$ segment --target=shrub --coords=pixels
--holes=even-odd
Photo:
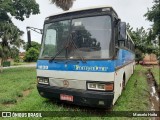
[[[39,51],[36,49],[32,47],[26,52],[24,59],[24,61],[29,62],[36,62],[38,58],[39,54]]]
[[[137,63],[138,61],[138,63],[143,60],[144,57],[142,51],[141,51],[138,49],[136,49],[135,52],[135,59]]]

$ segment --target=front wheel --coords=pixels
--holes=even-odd
[[[124,73],[123,77],[122,86],[122,91],[125,90],[125,80],[126,78]]]
[[[125,80],[123,80],[122,83],[122,91],[125,90]]]

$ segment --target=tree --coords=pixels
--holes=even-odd
[[[129,33],[135,44],[135,48],[139,50],[144,53],[148,52],[146,50],[146,46],[148,42],[147,41],[148,37],[148,33],[147,33],[142,26],[140,29],[138,28],[134,31],[132,27],[128,24],[127,25],[127,30]]]
[[[0,57],[2,58],[2,62],[9,57],[11,57],[11,48],[14,47],[19,48],[24,42],[20,37],[22,36],[23,32],[12,23],[11,16],[15,17],[17,19],[22,21],[26,18],[30,18],[28,17],[32,14],[38,14],[39,12],[39,6],[36,2],[35,0],[0,0],[0,35],[0,39],[2,39],[0,42]]]
[[[139,64],[139,61],[143,59],[143,54],[149,53],[147,54],[154,53],[157,55],[158,55],[157,53],[158,49],[157,48],[159,47],[155,46],[154,45],[155,39],[152,33],[153,33],[152,29],[150,29],[147,33],[146,30],[145,31],[143,27],[139,28],[141,29],[138,28],[134,31],[132,27],[128,24],[127,25],[127,30],[129,33],[135,44],[135,48],[136,48],[135,52],[136,56],[136,60],[137,60]]]
[[[19,62],[20,58],[19,57],[19,49],[17,47],[13,46],[12,48],[11,46],[11,50],[10,54],[11,58],[13,58],[15,62]]]
[[[154,23],[153,24],[151,31],[152,30],[150,34],[150,36],[153,37],[148,39],[153,39],[152,43],[156,45],[157,43],[157,46],[154,46],[153,51],[153,53],[157,55],[158,58],[160,56],[159,51],[160,37],[160,1],[158,0],[154,0],[154,4],[152,8],[147,10],[149,11],[144,15],[147,19],[148,20]]]
[[[153,22],[153,33],[155,37],[158,36],[159,36],[159,41],[160,39],[160,1],[158,0],[154,0],[154,4],[152,8],[147,10],[149,11],[144,15],[147,19],[148,20],[152,22]]]
[[[24,61],[29,62],[36,62],[38,58],[39,52],[38,50],[32,47],[30,48],[29,49],[26,53],[25,58],[24,56]]]
[[[158,57],[160,61],[160,55],[159,46],[157,46],[157,48],[156,46],[154,50],[153,48],[153,52],[157,57],[157,59]]]
[[[73,5],[73,2],[76,0],[51,0],[52,3],[56,5],[56,6],[61,8],[65,11],[69,10]]]
[[[13,23],[8,23],[4,22],[2,23],[4,24],[0,23],[0,31],[4,31],[3,35],[1,36],[0,49],[0,58],[2,58],[2,62],[6,60],[7,58],[12,56],[12,51],[11,53],[12,49],[10,48],[17,48],[21,46],[24,42],[23,41],[20,37],[23,33],[24,32],[20,31],[16,26],[15,27]]]
[[[17,19],[22,21],[26,18],[24,17],[29,18],[30,15],[33,14],[38,14],[39,12],[39,6],[36,2],[35,0],[0,0],[0,22],[1,20],[4,21],[8,20],[6,21],[11,22],[11,17],[10,19],[9,13],[12,17],[13,16]]]

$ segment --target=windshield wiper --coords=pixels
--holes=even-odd
[[[49,60],[49,62],[52,62],[53,60],[55,60],[56,57],[63,52],[63,50],[65,50],[67,48],[67,45],[63,47],[62,49],[56,53],[56,55]],[[64,44],[66,43],[66,42]],[[68,44],[68,42],[67,43]],[[68,41],[68,40],[67,40]]]
[[[77,53],[80,58],[81,58],[82,62],[86,63],[86,62],[85,58],[81,55],[80,55],[79,51],[80,51],[76,44],[75,43],[73,39],[73,33],[72,31],[71,35],[70,39],[71,37],[70,42],[71,44],[74,48],[74,53],[76,48],[77,51],[78,49],[78,53]],[[75,33],[74,32],[74,34],[75,34]]]
[[[72,34],[74,33],[70,33],[70,34],[67,40],[66,44],[61,50],[57,52],[55,56],[50,59],[49,62],[53,62],[51,61],[55,60],[56,57],[64,51],[62,50],[66,50],[66,55],[65,56],[67,60],[68,58],[68,49],[70,46],[70,45],[74,47],[74,49],[78,50],[79,52],[79,49],[76,45],[73,39],[73,35]],[[86,62],[86,61],[83,56],[78,53],[78,56],[81,58],[82,62]]]

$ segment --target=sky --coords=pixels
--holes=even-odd
[[[118,15],[121,20],[128,23],[135,29],[138,27],[139,28],[142,26],[146,29],[150,28],[152,24],[151,22],[148,22],[144,16],[144,14],[148,11],[147,8],[151,8],[153,5],[153,0],[76,0],[73,5],[73,6],[70,10],[78,9],[95,6],[104,5],[112,6],[115,11],[116,11]],[[15,19],[13,17],[12,19],[15,25],[18,26],[19,29],[25,32],[25,33],[22,37],[23,40],[27,41],[26,28],[28,26],[42,29],[45,18],[48,16],[62,12],[62,9],[58,8],[53,4],[51,4],[50,0],[36,0],[37,2],[40,6],[40,14],[36,15],[31,15],[30,18],[26,18],[23,22]],[[39,43],[41,43],[41,35],[32,31],[31,32],[31,36],[33,41],[35,41]]]

